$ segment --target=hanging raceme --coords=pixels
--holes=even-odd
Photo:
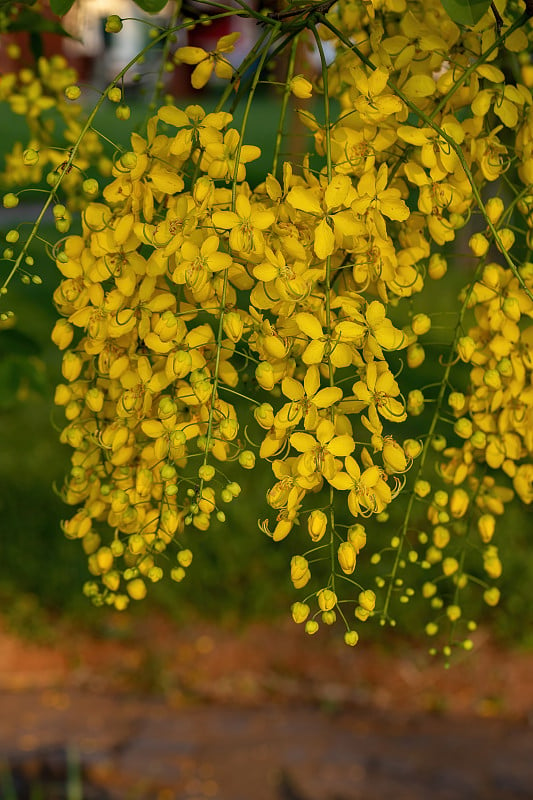
[[[93,602],[123,609],[166,573],[181,582],[191,564],[195,543],[190,531],[225,522],[224,505],[239,496],[240,484],[225,474],[226,461],[250,470],[267,461],[273,477],[266,501],[273,514],[260,527],[276,541],[294,540],[289,576],[301,597],[292,605],[292,617],[311,634],[341,618],[347,645],[357,644],[360,625],[371,617],[390,624],[417,592],[429,606],[427,634],[441,634],[446,657],[454,644],[469,649],[474,625],[462,603],[480,587],[487,605],[497,604],[500,571],[497,518],[515,493],[525,504],[533,501],[532,333],[533,101],[530,89],[493,64],[499,53],[527,50],[531,28],[509,2],[497,4],[505,24],[499,36],[489,11],[471,31],[455,24],[436,0],[425,2],[341,0],[289,16],[259,15],[265,30],[253,54],[259,60],[247,76],[250,60],[234,73],[225,56],[234,46],[236,35],[222,36],[212,53],[196,47],[178,48],[175,61],[194,66],[192,86],[204,87],[212,72],[231,83],[214,112],[194,103],[181,108],[168,97],[116,158],[100,199],[85,198],[80,233],[62,239],[54,253],[62,279],[53,297],[61,317],[52,336],[63,351],[63,381],[55,395],[67,418],[61,439],[73,449],[72,466],[61,495],[78,510],[63,525],[66,536],[81,539],[93,578],[84,587]],[[288,61],[287,85],[296,98],[318,97],[311,108],[291,110],[311,132],[315,152],[283,165],[254,186],[247,181],[248,168],[262,153],[247,137],[247,123],[263,66],[307,27],[335,47],[335,56],[318,77],[294,74],[294,49]],[[457,234],[470,221],[470,260],[448,338],[438,383],[425,387],[408,380],[432,352],[436,321],[424,300],[460,257]],[[243,123],[234,125],[231,101],[234,94],[245,103]],[[372,565],[373,589],[358,582],[360,562]],[[20,169],[34,170],[31,152]],[[79,150],[75,162],[83,169],[85,151]],[[78,190],[64,182],[67,197]],[[279,141],[271,162],[278,165]]]

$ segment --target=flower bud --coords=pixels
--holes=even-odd
[[[104,402],[104,395],[101,389],[95,387],[91,387],[86,393],[85,398],[85,402],[88,409],[94,413],[98,413],[102,410]]]
[[[415,482],[414,491],[417,496],[421,498],[425,498],[431,491],[431,486],[429,482],[425,480],[420,479]]]
[[[295,586],[305,577],[309,571],[309,567],[307,559],[299,554],[292,557],[290,565],[291,580]]]
[[[175,567],[170,570],[170,576],[173,581],[177,582],[181,582],[185,578],[186,574],[185,570],[181,567]]]
[[[356,631],[347,631],[344,635],[344,641],[346,645],[350,646],[354,646],[357,644],[359,637]]]
[[[424,398],[423,393],[419,390],[415,389],[410,391],[408,395],[407,402],[407,409],[408,413],[412,416],[418,416],[423,412],[424,408]]]
[[[32,166],[38,163],[39,159],[39,153],[35,149],[29,148],[24,151],[23,156],[23,162],[25,165]]]
[[[410,345],[407,349],[407,364],[411,369],[415,369],[420,366],[424,362],[425,358],[425,351],[422,345],[416,343]]]
[[[129,119],[131,115],[131,110],[129,106],[122,104],[117,107],[115,114],[116,118],[124,121]]]
[[[450,534],[447,528],[441,525],[438,525],[434,528],[432,537],[434,545],[438,548],[442,550],[449,544],[450,538]]]
[[[430,258],[428,267],[428,271],[429,277],[433,280],[439,280],[446,274],[447,270],[447,262],[442,255],[434,253]]]
[[[364,526],[360,524],[352,525],[348,530],[348,540],[352,545],[357,553],[365,547],[367,538],[366,533]]]
[[[246,469],[253,469],[255,465],[256,460],[255,455],[252,451],[248,450],[243,450],[239,455],[238,459],[240,466]]]
[[[121,19],[117,14],[112,14],[107,17],[105,25],[105,32],[113,34],[119,33],[123,29],[123,24]]]
[[[6,208],[13,208],[19,205],[19,198],[13,193],[8,193],[3,196],[3,206]]]
[[[83,364],[82,358],[77,354],[71,351],[67,351],[63,357],[62,364],[62,374],[65,379],[71,382],[76,380],[80,375]]]
[[[404,441],[403,446],[404,451],[407,457],[411,459],[414,459],[418,457],[422,451],[423,447],[422,443],[420,441],[413,439],[408,439]]]
[[[372,590],[368,589],[361,592],[358,597],[358,602],[361,607],[367,611],[371,612],[374,610],[376,601],[376,595]]]
[[[79,86],[75,85],[70,85],[65,88],[64,93],[66,98],[71,101],[75,101],[79,98],[81,94],[81,90]]]
[[[448,403],[454,410],[459,412],[463,410],[465,406],[466,402],[466,398],[463,393],[454,391],[455,392],[451,392],[448,398]]]
[[[337,603],[337,598],[336,593],[329,589],[325,588],[318,591],[317,596],[318,603],[319,607],[322,611],[329,611],[333,609]]]
[[[312,84],[303,75],[297,75],[292,78],[289,85],[291,93],[296,97],[300,99],[309,99],[312,95]]]
[[[511,249],[514,244],[515,240],[515,234],[511,229],[507,228],[503,228],[498,231],[498,235],[501,243],[496,242],[497,247],[500,252],[507,252]]]
[[[291,607],[291,611],[294,622],[300,624],[306,621],[308,617],[310,612],[310,608],[308,604],[300,602],[295,602]]]
[[[452,516],[456,519],[462,518],[468,509],[470,501],[470,498],[468,494],[464,489],[456,488],[453,492],[450,501],[450,509]]]
[[[459,356],[463,362],[467,363],[471,360],[472,356],[476,349],[476,344],[473,339],[469,336],[464,336],[459,339],[457,346],[457,351]]]
[[[487,238],[481,233],[476,233],[471,236],[469,240],[469,246],[474,256],[479,257],[485,256],[488,251],[489,247],[489,242]]]
[[[113,565],[114,559],[113,553],[109,547],[105,546],[99,548],[96,552],[96,562],[101,573],[105,573],[109,571]]]
[[[517,298],[513,296],[509,296],[505,298],[502,307],[502,309],[507,318],[514,322],[519,322],[521,315],[520,306],[519,302]]]
[[[388,437],[384,439],[382,454],[383,464],[388,474],[403,473],[407,468],[407,461],[405,453],[401,446],[391,438]]]
[[[127,583],[127,591],[131,598],[136,600],[140,600],[146,597],[147,591],[146,586],[144,582],[141,578],[135,578]]]
[[[190,566],[192,562],[193,558],[193,552],[189,549],[182,549],[177,554],[177,559],[180,565],[185,568]]]
[[[268,403],[262,403],[262,404],[254,408],[254,417],[255,419],[261,427],[268,430],[274,425],[274,414],[272,405]]]
[[[495,587],[492,587],[484,591],[483,598],[486,604],[492,607],[498,605],[500,598],[500,593],[499,589]]]
[[[419,313],[414,316],[411,322],[411,327],[414,333],[418,336],[423,335],[429,331],[431,327],[431,318],[427,314],[423,313]]]
[[[497,369],[486,369],[483,375],[483,383],[491,389],[497,390],[501,388],[501,378],[500,374]]]
[[[425,582],[422,587],[422,593],[424,598],[429,599],[433,597],[437,593],[437,588],[435,584],[430,582]]]
[[[489,545],[483,554],[483,566],[485,571],[492,579],[496,579],[500,577],[502,573],[502,565],[498,555],[498,550],[495,546]]]
[[[272,366],[269,362],[260,362],[255,369],[255,377],[259,385],[266,390],[270,390],[274,387],[275,383],[274,370]]]
[[[314,635],[319,629],[319,625],[317,621],[315,620],[308,620],[305,625],[305,632],[310,635]]]
[[[446,613],[451,622],[455,622],[461,617],[462,613],[461,609],[458,605],[452,604],[446,608]]]
[[[499,197],[491,197],[487,202],[485,207],[489,220],[494,224],[496,224],[500,218],[504,210],[504,205],[503,200]]]
[[[98,180],[90,178],[83,181],[82,186],[83,192],[89,197],[94,197],[98,194],[99,190]]]
[[[61,350],[66,349],[72,341],[74,332],[73,326],[65,319],[61,319],[56,322],[51,334],[51,338],[55,345]]]
[[[448,577],[454,574],[459,568],[459,562],[454,557],[448,557],[443,560],[442,565],[442,569],[444,574]]]
[[[356,564],[356,550],[354,546],[351,542],[347,541],[341,543],[338,549],[338,560],[342,570],[346,574],[351,574],[354,572]]]
[[[318,542],[325,534],[327,526],[327,517],[325,513],[315,508],[310,514],[307,521],[308,528],[308,532],[313,542]]]
[[[492,540],[495,530],[495,525],[496,523],[495,518],[492,514],[486,513],[479,518],[477,524],[478,530],[480,537],[485,544],[487,544]]]
[[[227,337],[234,343],[238,342],[242,336],[244,324],[241,315],[236,311],[230,311],[224,315],[223,322],[223,330]]]
[[[473,426],[471,421],[465,417],[458,419],[454,425],[454,430],[456,434],[460,437],[464,439],[469,439],[472,435],[473,430]]]

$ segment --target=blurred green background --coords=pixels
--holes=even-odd
[[[69,464],[69,450],[58,443],[63,413],[52,405],[54,387],[59,378],[60,354],[50,340],[50,333],[57,316],[50,298],[59,279],[40,242],[31,250],[43,285],[23,285],[16,279],[11,285],[7,299],[17,318],[16,331],[0,331],[0,597],[2,614],[16,628],[37,637],[44,628],[48,613],[71,616],[85,624],[99,626],[109,611],[92,607],[80,590],[89,577],[81,544],[64,539],[59,522],[71,512],[54,493],[54,485],[60,485]],[[257,529],[257,519],[267,516],[265,493],[271,479],[268,468],[251,472],[237,469],[234,476],[244,488],[241,497],[226,509],[228,522],[205,533],[192,533],[188,542],[195,555],[185,581],[178,586],[169,580],[154,586],[140,613],[148,613],[152,608],[163,609],[179,620],[198,615],[236,625],[257,618],[274,620],[289,613],[289,605],[297,598],[289,579],[290,555],[308,548],[307,534],[297,528],[286,541],[277,545]],[[528,595],[533,579],[533,559],[527,538],[531,530],[531,514],[517,503],[508,512],[496,536],[504,565],[501,606],[488,612],[478,603],[468,613],[480,613],[502,640],[533,647],[532,625],[533,615]],[[442,343],[451,340],[450,320],[457,293],[465,281],[464,236],[449,255],[450,280],[432,284],[412,304],[412,312],[437,313],[425,363],[417,370],[399,377],[403,393],[440,380],[439,356],[446,351]],[[254,103],[246,140],[262,146],[264,158],[247,169],[250,184],[257,183],[266,173],[277,122],[271,95],[260,93]],[[397,627],[408,635],[419,634],[428,615],[426,604],[415,600],[403,608]],[[114,107],[104,107],[95,126],[111,140],[126,145],[129,126],[114,119]],[[388,524],[372,526],[373,541],[386,545],[401,517],[399,507]],[[17,137],[24,139],[22,120],[13,116],[4,129],[13,132],[13,141],[2,137],[0,158]],[[0,214],[1,237],[24,216],[22,207]],[[372,587],[374,571],[364,550],[358,564],[361,583]],[[412,419],[410,431],[402,430],[402,438],[423,434],[427,417]],[[140,121],[144,115],[142,94],[132,105],[132,120]],[[57,235],[50,223],[41,230],[42,238],[54,240]],[[377,624],[365,634],[387,639]],[[15,396],[15,390],[22,377],[27,390]],[[23,195],[30,203],[39,203],[39,194]],[[30,220],[38,205],[26,208]],[[7,268],[6,262],[0,262],[1,276]],[[427,578],[421,570],[420,585]],[[214,107],[216,95],[209,97]]]

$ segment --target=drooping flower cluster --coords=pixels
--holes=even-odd
[[[30,138],[26,143],[17,142],[11,152],[7,154],[5,171],[0,175],[0,183],[4,189],[18,188],[39,183],[45,176],[52,187],[63,170],[70,149],[80,138],[83,126],[82,106],[68,98],[68,89],[76,84],[77,74],[63,56],[55,55],[48,59],[43,57],[39,58],[34,68],[23,66],[0,76],[0,101],[7,102],[12,112],[25,118]],[[84,134],[77,151],[76,167],[63,176],[62,184],[70,210],[78,209],[85,204],[86,193],[82,188],[86,176],[84,171],[94,164],[104,174],[109,173],[111,162],[103,156],[102,144],[96,132],[91,130]],[[8,52],[15,64],[22,57],[18,45],[9,45]],[[80,96],[78,87],[74,96]],[[65,224],[63,232],[69,228]]]
[[[391,502],[400,494],[413,459],[423,451],[412,498],[427,499],[432,542],[424,532],[415,544],[409,540],[413,502],[391,546],[396,555],[389,587],[402,585],[396,571],[407,564],[442,573],[424,584],[424,593],[438,610],[437,581],[450,579],[456,593],[470,582],[463,560],[465,519],[477,522],[483,564],[490,579],[501,571],[492,535],[494,518],[511,492],[483,471],[503,468],[523,501],[531,502],[531,335],[525,321],[531,314],[532,265],[520,265],[510,221],[515,205],[526,226],[531,223],[533,106],[529,88],[506,84],[503,72],[492,64],[498,50],[493,22],[487,18],[474,32],[461,32],[438,4],[340,2],[333,7],[321,31],[337,41],[337,56],[321,80],[341,106],[333,120],[326,95],[324,120],[305,109],[299,117],[313,133],[318,161],[306,157],[299,166],[286,162],[281,176],[270,174],[255,188],[246,182],[246,165],[260,156],[259,147],[247,144],[227,112],[164,105],[148,123],[145,137],[133,133],[130,150],[117,159],[101,202],[90,203],[82,214],[82,235],[67,237],[56,258],[63,279],[54,297],[62,317],[52,335],[63,356],[63,382],[55,393],[68,421],[61,438],[75,449],[64,491],[65,501],[82,507],[64,525],[66,536],[82,539],[94,578],[85,589],[96,600],[122,608],[162,577],[167,548],[178,545],[178,564],[170,574],[181,581],[192,555],[178,543],[187,526],[205,530],[241,488],[224,479],[220,464],[232,459],[251,469],[257,458],[245,439],[242,410],[233,398],[247,392],[242,375],[253,375],[259,458],[271,461],[275,481],[266,497],[276,519],[261,526],[278,542],[300,524],[330,563],[330,579],[293,606],[293,617],[311,633],[340,614],[346,623],[346,643],[355,644],[358,636],[342,610],[345,584],[359,622],[379,611],[388,619],[392,591],[380,600],[351,577],[368,534],[360,518],[386,519]],[[441,252],[480,205],[480,189],[501,179],[515,156],[520,165],[514,178],[518,200],[507,211],[481,207],[489,230],[473,241],[472,252],[483,259],[491,237],[503,252],[498,261],[483,263],[465,294],[451,348],[472,365],[468,390],[452,392],[449,366],[438,398],[428,398],[417,388],[404,400],[392,358],[414,369],[424,361],[425,347],[417,340],[431,330],[431,317],[418,312],[403,329],[395,316],[398,303],[410,303],[429,281],[444,276],[447,264]],[[436,400],[430,436],[423,446],[409,436],[409,416],[419,415],[427,399]],[[421,472],[430,444],[443,451],[440,477],[454,488],[433,490]],[[290,561],[294,587],[303,588],[313,579],[307,552]],[[455,416],[453,448],[436,436],[446,398]],[[527,34],[517,29],[501,45],[515,52],[527,47]],[[445,611],[453,625],[462,612],[455,599]],[[477,318],[466,336],[463,327],[471,307]],[[212,68],[217,59],[191,60],[187,62]]]

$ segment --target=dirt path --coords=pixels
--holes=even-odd
[[[53,694],[30,692],[1,695],[0,750],[19,776],[66,771],[66,746],[78,750],[88,783],[105,789],[110,798],[130,798],[244,800],[371,800],[515,800],[533,797],[533,730],[522,724],[496,720],[456,719],[378,712],[365,709],[329,714],[318,709],[293,706],[246,708],[214,706],[174,709],[161,700],[69,691]]]
[[[58,636],[61,646],[40,646],[22,641],[6,631],[0,632],[0,759],[9,762],[22,800],[31,776],[64,782],[69,749],[79,753],[86,783],[84,800],[202,800],[472,800],[523,800],[533,798],[533,654],[502,653],[480,637],[478,653],[447,672],[404,644],[391,655],[369,645],[358,651],[306,639],[293,626],[277,629],[258,625],[238,633],[197,625],[177,631],[165,620],[128,621],[132,628],[104,640],[71,631]],[[57,791],[44,799],[61,798]]]

